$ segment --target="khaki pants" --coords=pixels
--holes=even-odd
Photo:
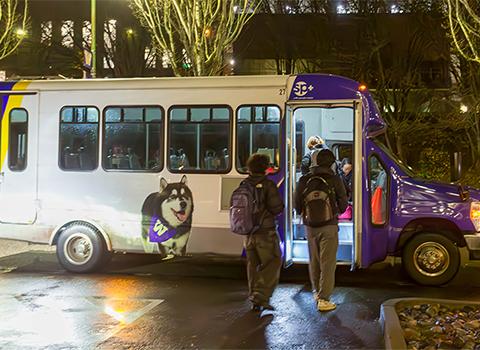
[[[255,233],[246,237],[244,243],[246,251],[249,298],[253,303],[260,304],[268,303],[279,280],[281,265],[282,261],[278,235],[274,230],[269,232]]]
[[[325,300],[329,300],[334,288],[335,280],[336,257],[338,246],[338,225],[329,225],[327,226],[319,227],[317,228],[306,226],[309,252],[310,259],[309,266],[310,279],[312,284],[312,289],[316,292],[318,297]]]

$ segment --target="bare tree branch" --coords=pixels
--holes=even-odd
[[[158,53],[167,53],[170,59],[174,73],[178,75],[220,75],[224,67],[224,60],[225,52],[233,43],[237,39],[246,23],[256,12],[262,0],[236,0],[232,1],[218,0],[130,0],[132,9],[143,26],[149,30]]]
[[[448,9],[448,23],[451,36],[456,50],[461,56],[470,61],[480,63],[480,18],[479,13],[480,9],[480,5],[477,0],[443,0],[446,2]]]
[[[27,4],[27,0],[25,0],[21,14],[17,12],[18,3],[17,0],[0,0],[0,60],[1,60],[13,53],[21,43],[26,33],[28,19],[27,12],[28,8]]]

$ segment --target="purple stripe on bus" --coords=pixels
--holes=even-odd
[[[0,122],[3,118],[4,114],[8,101],[9,95],[0,93],[1,99],[0,119]],[[11,91],[16,82],[0,82],[0,91]]]

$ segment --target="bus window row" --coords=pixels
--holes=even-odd
[[[70,106],[62,108],[60,113],[59,148],[59,168],[68,171],[90,171],[98,168],[100,151],[102,166],[107,171],[118,170],[123,171],[160,172],[164,167],[164,158],[169,171],[176,173],[228,173],[232,166],[232,130],[233,112],[231,106],[221,105],[208,106],[202,105],[184,105],[169,108],[167,123],[167,147],[164,151],[164,130],[165,124],[164,109],[159,106],[108,106],[103,111],[103,120],[101,120],[99,109],[93,106]],[[263,153],[270,157],[272,170],[278,169],[280,152],[280,108],[272,105],[245,105],[238,108],[236,114],[237,133],[235,162],[237,170],[241,173],[247,173],[246,163],[249,156],[254,153]],[[100,126],[102,130],[100,141]]]

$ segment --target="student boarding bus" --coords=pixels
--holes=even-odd
[[[454,277],[465,258],[480,259],[480,192],[475,189],[419,179],[386,148],[382,141],[386,126],[374,101],[365,86],[340,76],[308,74],[289,76],[259,76],[43,81],[0,82],[0,167],[0,238],[13,239],[55,245],[59,262],[70,272],[88,272],[103,267],[113,251],[158,254],[165,256],[195,254],[242,255],[242,237],[231,233],[229,227],[230,194],[246,176],[246,161],[253,152],[267,154],[271,161],[271,179],[276,182],[287,205],[278,222],[285,265],[308,262],[307,242],[299,214],[293,211],[293,193],[300,175],[301,160],[306,151],[305,142],[311,135],[320,135],[339,160],[349,156],[353,162],[352,219],[340,220],[338,262],[357,268],[365,268],[390,256],[400,256],[407,271],[413,279],[422,284],[436,285],[445,283]]]

